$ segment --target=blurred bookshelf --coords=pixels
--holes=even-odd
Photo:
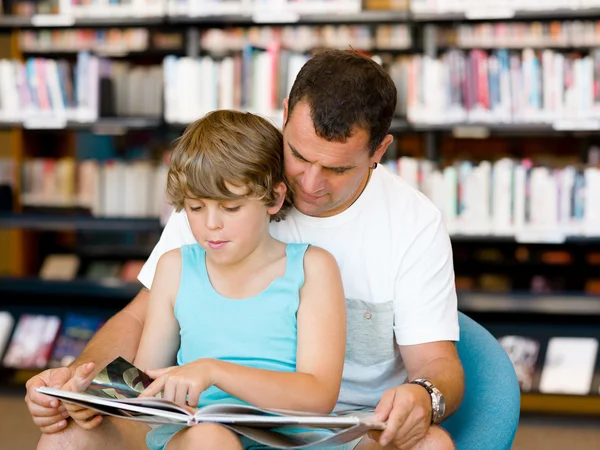
[[[132,299],[141,288],[135,276],[157,241],[170,210],[163,197],[165,170],[171,145],[188,123],[214,109],[227,108],[255,111],[281,127],[281,106],[298,71],[314,52],[324,48],[352,48],[374,58],[388,71],[398,88],[398,106],[390,130],[396,139],[384,164],[426,195],[442,212],[453,246],[459,309],[482,323],[502,342],[516,366],[531,385],[523,388],[522,411],[600,415],[600,357],[582,356],[587,364],[589,391],[575,392],[554,384],[550,375],[542,382],[545,360],[573,343],[552,339],[573,338],[591,350],[600,337],[593,325],[600,317],[600,206],[593,200],[600,197],[600,1],[584,0],[513,1],[421,0],[341,0],[286,2],[159,0],[68,2],[4,0],[0,20],[0,249],[0,308],[11,315],[4,345],[6,352],[23,316],[25,324],[53,317],[45,326],[53,342],[40,343],[45,352],[38,368],[3,364],[0,376],[20,388],[31,374],[58,362],[53,356],[68,321],[89,332]]]

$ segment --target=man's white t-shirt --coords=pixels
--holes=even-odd
[[[272,223],[270,228],[272,236],[284,242],[307,243],[324,248],[334,255],[340,268],[347,302],[347,345],[342,386],[336,411],[374,408],[386,389],[404,383],[407,376],[397,345],[412,345],[438,341],[459,341],[459,330],[451,244],[440,213],[426,197],[382,166],[378,166],[360,197],[347,210],[333,217],[321,218],[306,216],[293,208],[284,221]],[[139,274],[139,279],[146,287],[150,288],[158,260],[162,254],[172,249],[195,242],[184,211],[171,215],[158,243]]]

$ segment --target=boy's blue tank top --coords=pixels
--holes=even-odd
[[[246,299],[234,300],[222,296],[214,290],[208,276],[204,250],[198,243],[181,247],[182,271],[174,312],[180,326],[180,346],[177,356],[177,364],[182,365],[203,358],[211,358],[256,368],[288,372],[296,371],[297,329],[297,313],[299,305],[299,292],[304,282],[303,260],[308,244],[287,244],[285,276],[274,279],[270,285],[258,295]],[[215,403],[238,403],[242,402],[213,385],[200,395],[199,407]]]

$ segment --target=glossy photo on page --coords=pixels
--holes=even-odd
[[[116,399],[135,398],[148,386],[152,383],[153,379],[130,363],[122,357],[118,357],[102,370],[94,379],[88,388],[85,393],[99,397]]]

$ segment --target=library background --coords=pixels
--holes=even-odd
[[[374,57],[388,71],[398,86],[398,109],[391,130],[396,142],[383,163],[429,197],[443,213],[453,244],[459,309],[485,326],[501,342],[515,366],[522,390],[522,417],[514,449],[600,449],[600,131],[600,0],[109,0],[3,0],[0,27],[0,430],[13,438],[0,441],[0,449],[34,448],[39,436],[22,399],[26,379],[45,368],[69,363],[106,319],[123,307],[138,292],[137,273],[158,239],[170,211],[163,194],[170,146],[187,124],[214,108],[253,110],[281,124],[281,106],[300,67],[316,51],[325,48],[353,48]]]

